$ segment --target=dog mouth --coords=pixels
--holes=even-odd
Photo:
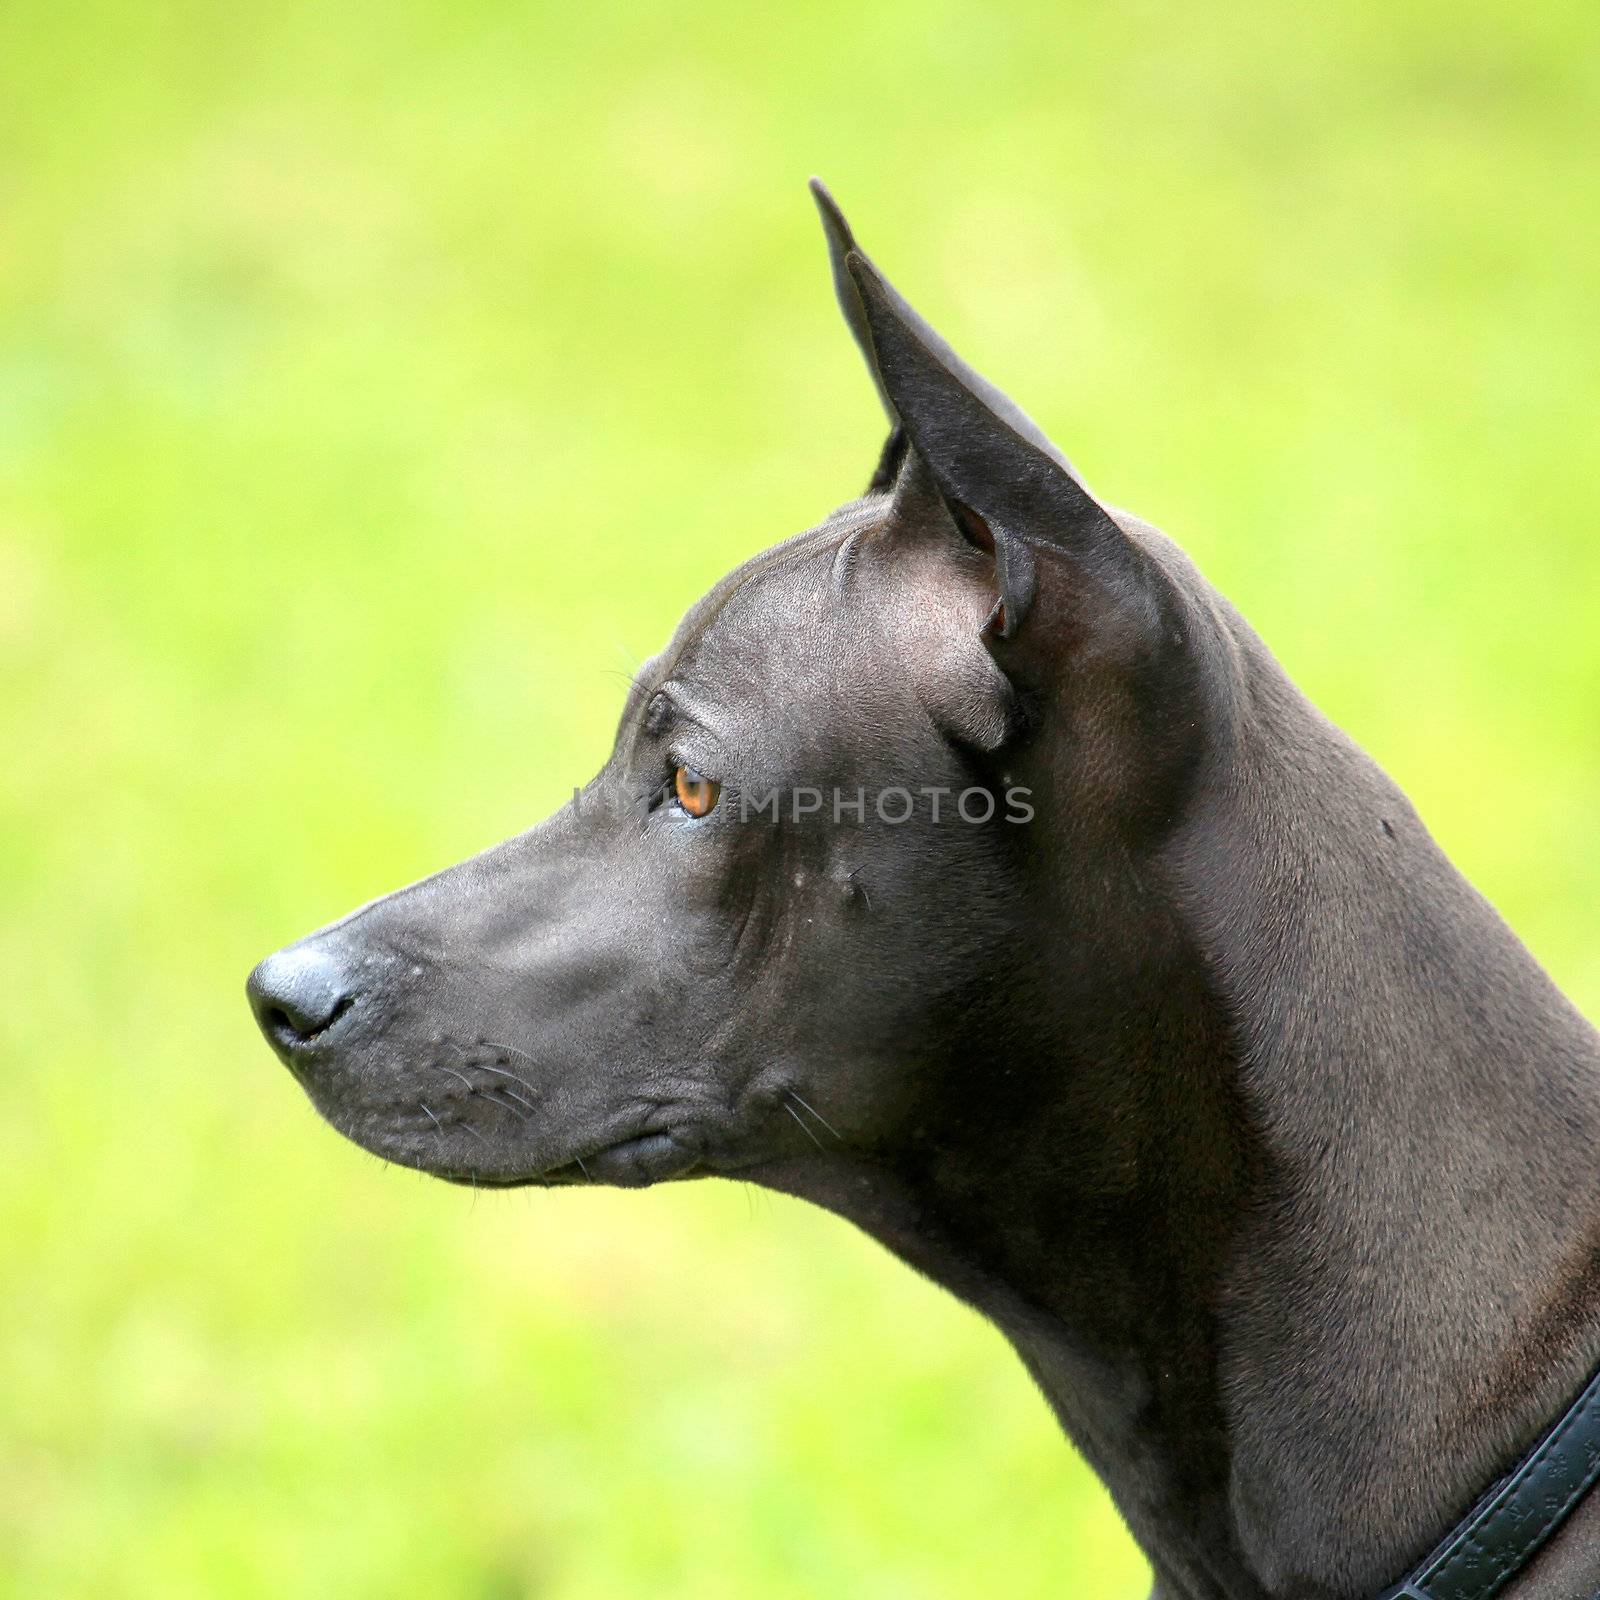
[[[383,1159],[456,1185],[477,1188],[600,1186],[638,1188],[691,1176],[704,1167],[711,1128],[653,1096],[631,1096],[620,1104],[552,1117],[552,1087],[519,1061],[513,1048],[479,1039],[471,1049],[436,1036],[424,1061],[409,1064],[378,1038],[354,1041],[355,1048],[332,1047],[319,1041],[341,1018],[324,1021],[316,1045],[306,1040],[288,1062],[318,1112],[338,1133]]]
[[[638,1188],[695,1176],[702,1167],[701,1153],[670,1132],[651,1131],[610,1142],[553,1165],[525,1174],[509,1175],[428,1164],[422,1170],[451,1184],[479,1188],[598,1186]]]

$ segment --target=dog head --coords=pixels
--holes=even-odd
[[[937,1143],[980,1093],[988,1104],[1026,1101],[1025,1041],[1041,985],[1080,996],[1083,1029],[1114,1025],[1116,968],[1105,947],[1126,863],[1171,824],[1201,739],[1192,619],[1169,545],[1141,524],[1106,512],[1028,417],[957,358],[873,268],[818,185],[840,303],[885,405],[891,430],[867,494],[732,573],[688,613],[663,651],[637,674],[606,768],[566,807],[528,833],[369,905],[266,959],[249,978],[251,1002],[264,1034],[335,1128],[382,1157],[473,1184],[646,1183],[707,1172],[783,1178]],[[1040,924],[1066,931],[1044,962]]]

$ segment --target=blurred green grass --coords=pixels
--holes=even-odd
[[[1594,248],[1600,29],[1592,5],[1020,5],[992,15],[941,4],[796,9],[283,4],[267,10],[31,2],[0,10],[0,1151],[0,1592],[31,1597],[392,1597],[1140,1595],[1144,1567],[996,1335],[837,1222],[733,1185],[649,1193],[469,1196],[375,1164],[321,1126],[251,1032],[240,984],[259,954],[353,904],[529,824],[602,759],[627,673],[722,570],[857,490],[882,431],[870,390],[833,310],[804,175],[828,176],[878,259],[947,333],[1054,431],[1104,494],[1164,524],[1251,616],[1306,688],[1405,782],[1445,843],[1591,1013],[1600,1008],[1599,252]]]

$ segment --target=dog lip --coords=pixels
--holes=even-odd
[[[602,1168],[601,1177],[605,1182],[621,1187],[640,1187],[657,1180],[641,1167],[613,1170],[618,1159],[625,1161],[630,1156],[643,1156],[647,1151],[669,1149],[684,1157],[684,1161],[662,1177],[683,1177],[693,1172],[700,1163],[700,1155],[677,1138],[671,1129],[652,1129],[604,1146],[580,1160],[576,1158],[544,1173],[540,1181],[560,1185],[595,1182],[586,1167],[589,1162]]]
[[[671,1130],[651,1129],[602,1145],[530,1174],[510,1177],[492,1176],[461,1169],[429,1168],[430,1174],[446,1181],[466,1186],[503,1188],[526,1187],[559,1187],[592,1185],[599,1182],[588,1168],[590,1163],[610,1162],[614,1158],[626,1155],[635,1148],[652,1147],[663,1141],[676,1145],[692,1158],[688,1164],[672,1173],[673,1178],[687,1176],[700,1165],[699,1155],[689,1151],[676,1140]],[[631,1184],[612,1176],[604,1180],[616,1186],[636,1187],[653,1180],[637,1179]]]

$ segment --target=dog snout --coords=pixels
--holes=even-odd
[[[331,1035],[359,997],[354,975],[335,952],[313,945],[291,946],[268,957],[251,972],[246,988],[258,1026],[277,1050],[287,1056],[306,1049]]]

